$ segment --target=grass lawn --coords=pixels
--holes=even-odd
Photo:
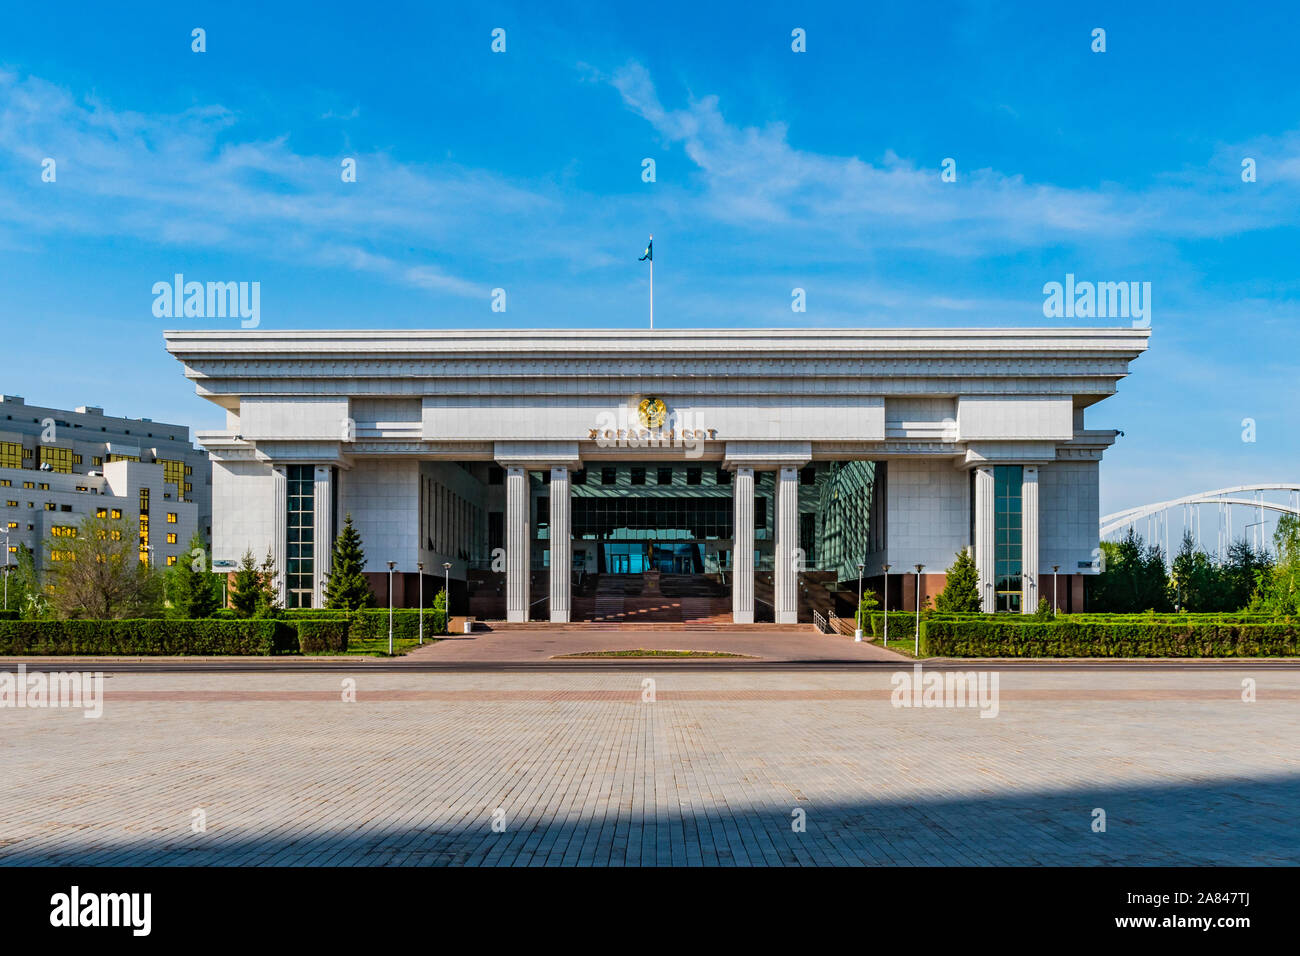
[[[887,647],[887,649],[900,653],[910,658],[914,657],[915,643],[914,638],[893,639],[891,638],[886,646],[882,640],[878,639],[873,642]]]
[[[562,655],[557,655],[554,659],[603,658],[712,658],[755,659],[747,655],[712,651],[641,649],[584,652]]]
[[[381,637],[363,641],[349,641],[349,646],[345,654],[350,655],[388,656],[388,639],[386,633]],[[395,636],[393,640],[393,656],[401,656],[420,646],[418,638],[403,638]],[[434,643],[439,639],[426,634],[424,641],[426,645]]]

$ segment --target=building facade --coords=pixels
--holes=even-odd
[[[1097,571],[1099,461],[1118,433],[1087,427],[1088,408],[1112,393],[1147,344],[1147,329],[633,331],[182,331],[166,333],[167,345],[201,395],[226,409],[226,428],[196,435],[213,460],[213,563],[231,568],[245,552],[275,556],[288,606],[321,604],[333,538],[349,513],[361,534],[381,601],[391,577],[394,603],[414,605],[416,588],[450,581],[453,606],[500,594],[500,614],[512,621],[590,617],[590,600],[672,584],[682,595],[728,595],[731,620],[794,622],[855,592],[859,575],[897,608],[936,594],[958,551],[970,549],[978,565],[984,609],[1033,612],[1042,596],[1064,609],[1082,609],[1083,577]]]
[[[81,406],[72,411],[28,405],[21,396],[0,395],[0,533],[7,533],[10,565],[21,544],[40,554],[43,542],[70,534],[84,517],[124,518],[138,526],[142,557],[160,567],[174,563],[187,552],[195,529],[210,538],[211,514],[211,472],[207,452],[192,447],[187,426],[108,416],[99,407]]]

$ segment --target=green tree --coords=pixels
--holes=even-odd
[[[948,568],[945,586],[935,600],[935,608],[937,612],[955,613],[978,612],[982,610],[979,589],[979,579],[978,570],[969,549],[962,549],[956,553],[954,564]]]
[[[1102,541],[1103,571],[1091,580],[1089,606],[1092,610],[1116,613],[1134,613],[1148,611],[1166,612],[1172,609],[1169,580],[1164,561],[1164,551],[1156,545],[1146,546],[1131,526],[1124,539],[1118,543]]]
[[[433,612],[436,621],[440,613],[444,634],[450,633],[450,629],[449,620],[447,616],[447,593],[444,588],[435,596],[431,610]]]
[[[1286,513],[1279,520],[1273,536],[1277,553],[1276,562],[1269,568],[1257,572],[1257,589],[1250,605],[1251,609],[1286,615],[1300,614],[1300,518]]]
[[[220,605],[220,585],[218,576],[208,570],[208,555],[202,535],[196,530],[189,543],[189,553],[182,556],[171,570],[168,588],[168,594],[173,616],[191,619],[200,619],[210,617]]]
[[[1270,573],[1274,562],[1266,549],[1255,549],[1243,538],[1232,545],[1222,569],[1223,606],[1219,609],[1226,611],[1238,611],[1249,607],[1260,575]]]
[[[43,546],[48,562],[44,577],[53,608],[61,618],[114,619],[155,616],[162,612],[162,578],[142,558],[135,529],[124,519],[113,520],[88,516],[77,527],[46,540]]]
[[[259,569],[259,589],[256,604],[255,616],[261,618],[281,617],[284,612],[280,602],[277,582],[278,574],[272,553],[269,549],[267,554]]]
[[[868,590],[863,593],[856,616],[856,628],[870,631],[870,614],[878,608],[879,602],[874,592]]]
[[[17,546],[16,562],[12,564],[8,576],[8,608],[19,612],[22,618],[32,620],[50,618],[53,613],[48,591],[42,586],[40,571],[35,555],[24,543]]]
[[[345,517],[345,523],[335,541],[331,558],[331,565],[325,589],[325,608],[353,610],[376,606],[375,598],[364,573],[366,561],[361,538],[352,521],[352,517],[349,512]]]
[[[252,552],[248,549],[243,556],[233,577],[232,586],[233,590],[230,596],[231,606],[239,617],[251,618],[257,614],[262,590],[261,573]]]

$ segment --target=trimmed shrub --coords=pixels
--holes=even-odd
[[[889,615],[889,640],[914,639],[916,618],[914,612],[910,614],[904,611],[891,611]],[[873,639],[883,637],[884,631],[885,614],[880,611],[873,611],[870,615],[870,633]],[[923,624],[926,619],[924,610],[922,616]]]
[[[347,651],[349,642],[349,633],[352,622],[344,617],[336,619],[297,619],[292,622],[292,626],[296,628],[300,653],[304,654],[323,653],[342,653]]]
[[[1185,620],[1181,621],[1150,620],[1138,615],[1113,616],[1109,621],[1100,615],[1083,620],[1064,616],[1048,622],[1021,615],[989,615],[977,618],[936,617],[922,621],[922,650],[930,656],[961,657],[1176,657],[1180,658],[1294,656],[1300,653],[1300,630],[1293,621],[1239,622]]]
[[[0,655],[266,655],[295,652],[299,646],[293,627],[277,620],[185,620],[130,619],[110,620],[0,621]]]
[[[20,616],[19,611],[14,609],[0,609],[0,621],[9,620],[18,620]]]
[[[388,638],[388,609],[363,609],[353,613],[350,638],[356,642]],[[417,639],[419,635],[419,610],[393,609],[393,638]],[[424,633],[426,638],[441,636],[446,633],[445,613],[427,608],[424,612]]]

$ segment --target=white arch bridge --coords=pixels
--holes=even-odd
[[[1257,548],[1272,551],[1272,533],[1281,514],[1300,515],[1300,483],[1260,483],[1217,489],[1119,511],[1101,518],[1100,539],[1115,540],[1124,536],[1131,526],[1148,543],[1162,545],[1168,562],[1180,546],[1184,533],[1190,532],[1198,548],[1223,560],[1234,541],[1244,539]]]

